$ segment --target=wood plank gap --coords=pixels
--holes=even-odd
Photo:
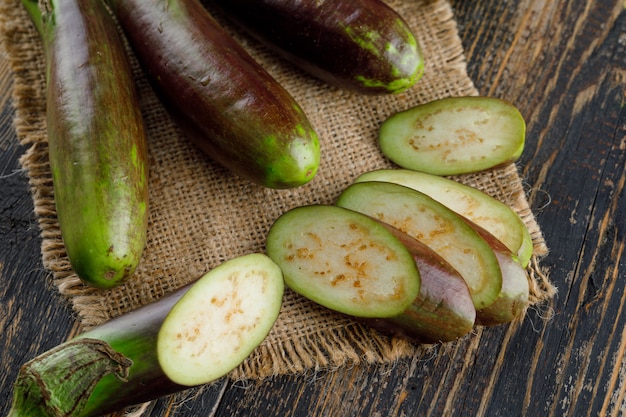
[[[603,416],[609,416],[608,411],[611,404],[612,394],[615,391],[619,377],[623,377],[622,372],[625,366],[624,357],[626,354],[626,327],[622,328],[619,348],[612,357],[617,362],[613,366],[613,371],[607,387],[607,392],[599,414]],[[626,304],[626,291],[624,291],[620,300],[620,306],[616,317],[622,317],[624,308]],[[619,280],[619,267],[615,266],[611,279],[614,284]],[[616,259],[621,259],[624,253],[624,242],[618,248]],[[624,381],[620,380],[621,390],[621,401],[618,401],[615,409],[619,410],[618,404],[623,401],[624,387]],[[617,334],[617,327],[618,321],[616,320],[613,324],[611,335]],[[597,389],[601,376],[599,372],[594,389],[594,398],[596,395]],[[606,362],[606,354],[599,368],[604,370]],[[607,349],[610,344],[611,343],[607,343]],[[621,363],[621,366],[616,366]],[[618,415],[614,413],[613,415]]]
[[[487,385],[478,408],[477,416],[485,416],[490,402],[493,397],[494,390],[496,383],[502,371],[503,365],[505,361],[505,357],[508,352],[508,347],[513,336],[517,330],[517,323],[511,323],[505,332],[503,341],[501,342],[495,364],[489,377]]]
[[[536,339],[537,340],[530,364],[528,372],[529,375],[535,375],[536,371],[538,368],[541,356],[544,351],[545,346],[544,339],[545,341],[546,326],[544,326],[541,332],[541,337]],[[527,380],[526,389],[526,393],[523,402],[523,409],[526,410],[530,407],[532,398],[532,393],[535,379],[530,376]]]
[[[619,268],[616,264],[612,271],[607,271],[604,282],[610,283],[605,292],[608,295],[613,293],[619,278]],[[613,324],[610,338],[604,344],[604,352],[601,356],[601,360],[598,369],[604,371],[608,354],[613,340],[613,336],[616,332],[616,326],[618,321],[616,320]],[[586,355],[586,365],[584,371],[580,370],[578,381],[574,398],[579,398],[582,391],[585,385],[584,379],[586,378],[587,370],[590,360],[590,355]],[[593,386],[591,398],[596,398],[602,377],[600,371],[596,376],[596,382]],[[601,312],[598,323],[604,323],[607,315],[608,302],[603,302]],[[621,260],[624,250],[624,243],[617,246],[616,255],[613,259]],[[622,294],[619,313],[616,317],[621,317],[624,304],[624,296],[626,291]],[[591,353],[597,337],[594,337],[590,342],[589,353]],[[586,415],[591,416],[591,408]],[[599,335],[596,332],[594,336]],[[620,350],[624,349],[622,345]]]

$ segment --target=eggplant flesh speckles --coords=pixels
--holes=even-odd
[[[287,250],[284,256],[284,260],[295,265],[300,269],[307,269],[312,275],[324,280],[328,286],[334,288],[341,287],[345,290],[352,288],[357,298],[362,299],[372,296],[372,291],[376,293],[382,290],[378,288],[368,288],[368,281],[378,275],[374,271],[378,262],[372,262],[372,259],[380,259],[387,262],[397,261],[397,254],[385,246],[369,239],[367,230],[356,224],[349,224],[350,234],[355,233],[351,238],[344,238],[334,241],[322,238],[318,233],[308,232],[302,235],[298,244],[287,242],[282,246]],[[398,288],[384,290],[380,295],[387,297],[394,298],[398,296],[399,292]],[[337,250],[329,250],[328,246],[334,246]]]
[[[433,143],[432,139],[427,134],[411,136],[408,140],[408,144],[416,151],[437,151],[441,149],[452,148],[458,148],[467,146],[472,143],[479,144],[479,145],[485,142],[484,138],[480,136],[475,132],[468,129],[459,129],[454,131],[454,135],[449,136],[451,139],[441,141]],[[434,131],[434,127],[430,127],[425,130],[429,132]]]

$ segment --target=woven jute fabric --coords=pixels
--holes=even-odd
[[[318,175],[308,185],[288,190],[266,189],[236,177],[198,150],[179,130],[164,110],[131,53],[141,107],[147,124],[150,170],[150,213],[147,246],[135,276],[123,286],[112,290],[96,290],[82,284],[69,265],[56,217],[53,187],[48,161],[45,113],[45,68],[41,42],[18,0],[0,0],[0,24],[3,49],[9,58],[13,77],[14,124],[19,140],[28,148],[20,161],[30,181],[35,210],[41,229],[43,262],[54,288],[68,300],[84,330],[155,300],[196,279],[222,262],[244,254],[263,251],[268,230],[278,216],[293,207],[315,203],[332,204],[343,189],[365,171],[394,166],[381,153],[377,145],[377,132],[382,121],[395,112],[438,98],[479,94],[467,74],[464,53],[451,7],[446,0],[389,0],[389,4],[405,18],[417,36],[426,58],[425,74],[415,87],[402,94],[386,96],[364,96],[330,87],[300,71],[277,57],[233,26],[217,12],[216,17],[243,45],[294,97],[305,111],[320,137],[322,156]],[[287,289],[280,316],[268,337],[230,377],[256,379],[276,375],[335,368],[356,363],[387,363],[415,354],[422,347],[394,338],[390,338],[316,305]],[[455,178],[485,191],[514,208],[525,221],[534,238],[534,256],[529,269],[532,303],[540,303],[554,295],[554,288],[539,266],[539,259],[548,252],[541,231],[529,206],[518,167],[513,164],[496,170]]]

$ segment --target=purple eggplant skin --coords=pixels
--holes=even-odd
[[[471,332],[475,324],[476,312],[467,284],[459,272],[434,251],[420,241],[389,225],[379,221],[388,230],[409,250],[417,265],[421,279],[420,292],[410,308],[398,316],[384,319],[358,319],[363,323],[384,333],[395,335],[417,343],[428,344],[444,343],[456,340]]]
[[[215,161],[242,177],[266,187],[280,189],[300,186],[310,181],[317,172],[320,154],[318,137],[303,110],[291,95],[226,32],[197,0],[106,0],[120,24],[131,46],[157,93],[183,131],[205,152]]]
[[[124,45],[112,17],[100,0],[50,0],[46,1],[22,0],[41,37],[45,55],[47,91],[47,129],[50,165],[59,226],[71,266],[81,280],[96,288],[109,288],[119,285],[130,277],[139,263],[145,244],[148,219],[148,162],[145,130],[130,66]]]
[[[478,325],[489,326],[493,326],[508,323],[518,318],[522,317],[529,305],[530,286],[528,276],[525,269],[520,262],[518,257],[502,242],[488,231],[470,220],[462,216],[460,217],[484,239],[494,251],[502,272],[502,287],[500,293],[494,302],[490,306],[478,311],[476,321]]]
[[[263,43],[297,66],[331,85],[363,94],[378,94],[399,93],[413,86],[422,76],[424,69],[424,60],[419,43],[407,23],[391,7],[379,0],[212,0],[230,17]]]

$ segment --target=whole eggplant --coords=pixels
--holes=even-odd
[[[295,99],[226,32],[197,0],[107,0],[156,91],[180,126],[196,144],[217,162],[244,178],[269,188],[290,188],[305,184],[315,176],[319,163],[319,144],[317,135],[304,112]]]
[[[396,11],[380,0],[212,0],[229,16],[261,41],[290,61],[316,77],[332,85],[364,94],[376,94],[399,93],[413,86],[422,76],[424,69],[424,60],[420,46],[410,27]]]
[[[146,136],[131,69],[123,42],[112,17],[100,0],[21,0],[41,36],[45,53],[47,93],[47,131],[50,163],[58,221],[64,243],[72,268],[85,283],[98,288],[111,288],[128,279],[137,267],[145,245],[148,216],[148,169]]]

